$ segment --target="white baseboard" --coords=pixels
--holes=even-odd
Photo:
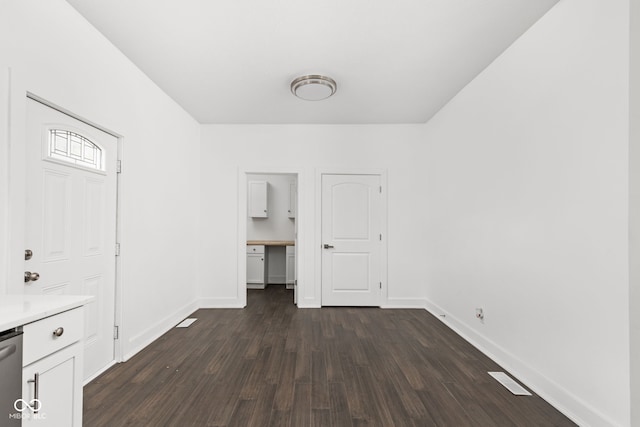
[[[284,275],[269,275],[268,278],[268,284],[285,284],[286,280],[286,276]]]
[[[142,350],[169,330],[189,315],[195,311],[200,307],[197,300],[185,305],[157,322],[153,325],[137,335],[128,339],[128,348],[125,349],[122,361],[126,361]]]
[[[244,308],[243,303],[237,298],[199,298],[199,308],[205,309],[218,308]]]
[[[112,361],[97,372],[90,376],[86,379],[83,380],[83,386],[87,385],[89,383],[106,371],[117,363],[115,359]]]
[[[310,302],[305,302],[304,300],[298,299],[297,306],[297,307],[302,309],[311,308],[321,308],[321,306],[318,302],[314,301]]]
[[[423,299],[403,298],[387,298],[386,302],[381,305],[381,308],[388,309],[424,309],[427,303],[427,301]]]
[[[487,338],[434,303],[426,300],[423,307],[455,332],[488,357],[508,371],[520,381],[578,425],[583,426],[616,426],[615,422],[549,378],[543,375],[499,345]]]

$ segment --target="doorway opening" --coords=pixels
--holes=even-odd
[[[297,264],[298,196],[298,175],[294,173],[252,173],[246,173],[246,197],[247,206],[245,218],[246,232],[246,242],[241,242],[246,248],[246,279],[247,305],[254,301],[289,301],[297,304]]]

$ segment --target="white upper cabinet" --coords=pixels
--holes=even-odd
[[[268,198],[268,182],[264,181],[248,181],[248,216],[255,218],[267,218],[268,216],[267,202]]]
[[[291,218],[295,218],[296,216],[297,198],[297,186],[295,182],[290,182],[289,185],[289,196],[288,217]]]

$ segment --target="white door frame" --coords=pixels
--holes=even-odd
[[[388,301],[388,182],[386,169],[368,168],[323,168],[316,171],[316,209],[318,213],[315,219],[315,242],[316,242],[314,254],[316,269],[316,294],[321,307],[322,305],[322,255],[323,251],[322,244],[322,175],[379,175],[382,188],[382,204],[381,221],[382,225],[383,243],[381,251],[381,275],[382,285],[381,294],[379,302],[381,307],[385,306]]]
[[[15,294],[23,294],[24,257],[25,241],[26,185],[25,181],[26,161],[26,121],[27,99],[31,98],[50,107],[118,138],[118,158],[121,159],[124,138],[115,132],[100,126],[28,91],[30,85],[24,79],[25,74],[11,69],[4,69],[0,73],[3,79],[0,83],[4,89],[0,93],[0,102],[7,106],[0,110],[0,114],[7,115],[1,119],[7,124],[7,133],[0,136],[0,146],[7,147],[4,151],[0,150],[0,159],[6,162],[0,166],[6,170],[5,175],[0,177],[0,184],[4,187],[0,194],[6,191],[6,198],[10,202],[0,217],[5,223],[0,225],[6,233],[4,256],[6,260],[6,277],[1,278],[6,284],[6,293]],[[121,273],[122,269],[120,256],[116,258],[115,293],[115,323],[122,328],[122,288]],[[121,243],[120,225],[121,213],[121,190],[122,186],[120,175],[118,175],[116,192],[117,213],[116,240]],[[122,361],[122,338],[114,343],[114,362]]]
[[[296,214],[297,230],[295,267],[297,274],[297,284],[296,291],[299,307],[301,300],[301,294],[305,290],[304,269],[304,263],[299,261],[303,258],[306,239],[304,230],[307,220],[307,210],[304,201],[304,194],[307,194],[306,177],[304,170],[299,168],[283,167],[242,166],[238,168],[238,181],[237,238],[237,285],[236,304],[241,307],[247,306],[246,270],[247,213],[247,201],[248,197],[247,186],[249,174],[276,175],[295,175],[297,179],[297,210]]]

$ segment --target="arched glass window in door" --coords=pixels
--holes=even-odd
[[[101,148],[87,138],[77,133],[71,131],[59,129],[51,129],[49,132],[49,150],[48,154],[51,159],[62,161],[97,170],[104,170],[103,153]]]

